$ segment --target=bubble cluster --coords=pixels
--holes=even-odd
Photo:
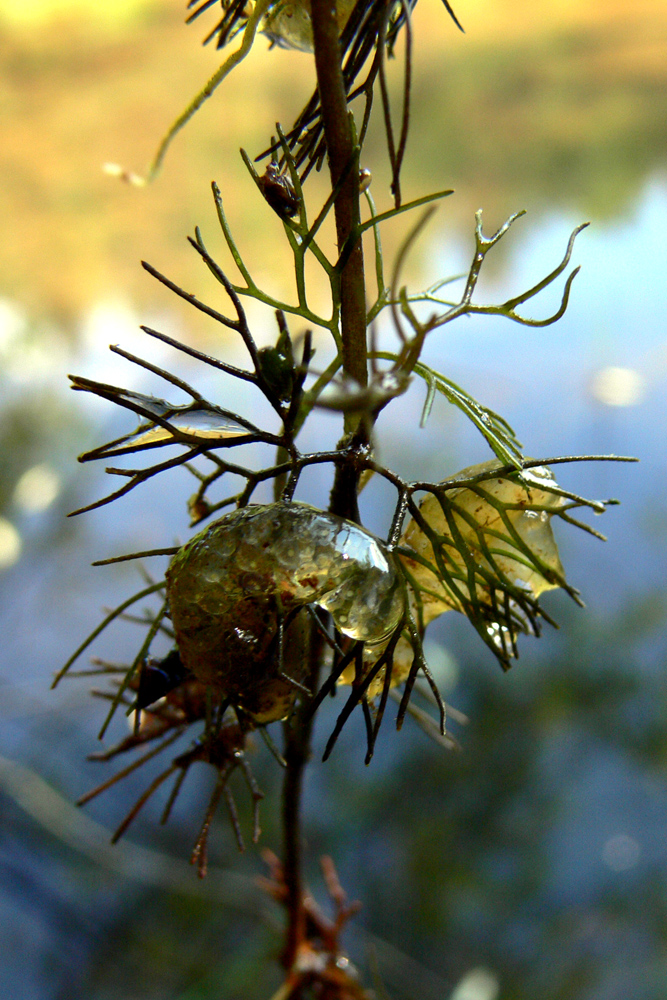
[[[354,639],[381,645],[396,628],[403,614],[402,587],[393,556],[384,544],[360,526],[302,503],[255,504],[227,514],[198,534],[175,555],[167,573],[167,593],[180,656],[185,666],[200,680],[212,686],[261,723],[287,716],[297,691],[293,682],[303,683],[304,676],[283,676],[279,646],[281,622],[287,628],[282,642],[290,645],[290,671],[308,658],[294,655],[294,646],[305,642],[303,620],[295,613],[309,603],[328,611],[340,633]]]

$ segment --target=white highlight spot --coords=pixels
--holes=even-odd
[[[487,969],[480,967],[469,971],[458,984],[448,1000],[497,1000],[500,990],[498,978],[494,973]]]
[[[22,544],[20,535],[16,528],[9,521],[0,516],[0,570],[7,569],[16,563],[21,553]]]
[[[20,307],[7,299],[0,299],[0,352],[4,353],[7,349],[15,343],[23,334],[27,326],[27,317]]]
[[[610,366],[600,370],[594,375],[591,386],[591,392],[596,400],[608,406],[625,407],[637,405],[644,399],[645,387],[643,376],[637,371],[629,368]]]
[[[618,873],[629,870],[637,865],[641,856],[641,847],[635,839],[625,834],[619,834],[608,839],[602,847],[602,860],[611,870]]]
[[[19,478],[14,491],[14,501],[17,506],[27,513],[38,513],[47,509],[54,501],[60,493],[61,483],[58,475],[48,464],[40,464],[30,468]]]

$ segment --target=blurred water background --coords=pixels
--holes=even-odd
[[[465,270],[471,256],[474,211],[482,205],[488,232],[519,208],[528,211],[489,259],[479,298],[498,302],[539,279],[559,261],[573,226],[592,221],[575,246],[574,263],[582,265],[566,316],[556,327],[535,330],[477,317],[434,335],[426,359],[511,422],[529,454],[634,453],[641,465],[571,465],[558,470],[562,485],[589,496],[623,502],[595,522],[609,542],[558,529],[563,563],[589,605],[581,612],[557,592],[544,601],[562,628],[522,642],[520,662],[504,677],[465,621],[446,614],[429,633],[432,659],[448,701],[470,716],[459,754],[445,753],[410,724],[398,735],[386,723],[372,766],[364,769],[361,730],[351,723],[328,764],[311,768],[306,805],[312,888],[325,902],[316,857],[332,853],[346,888],[365,903],[347,944],[380,995],[409,1000],[663,1000],[667,993],[667,686],[665,682],[667,527],[664,397],[667,368],[667,11],[662,1],[462,0],[455,6],[467,34],[455,32],[436,0],[421,0],[415,15],[417,55],[413,123],[404,183],[405,197],[454,186],[410,263],[408,278],[427,282]],[[185,501],[193,488],[184,473],[147,484],[111,506],[69,521],[64,514],[111,489],[102,469],[76,465],[75,455],[132,428],[128,416],[67,389],[67,371],[162,395],[160,382],[107,351],[112,342],[180,373],[224,405],[257,419],[252,398],[140,333],[142,322],[231,360],[243,360],[238,346],[218,327],[188,309],[138,267],[142,257],[212,305],[222,305],[219,290],[184,239],[196,224],[227,267],[208,186],[216,178],[247,259],[264,282],[282,293],[289,285],[278,222],[268,215],[237,154],[239,145],[261,152],[277,120],[289,123],[313,87],[309,59],[301,54],[257,49],[178,139],[156,185],[137,191],[102,175],[105,160],[142,170],[165,127],[218,64],[176,0],[1,0],[0,63],[3,123],[0,157],[0,636],[0,806],[0,985],[5,996],[36,1000],[194,1000],[268,997],[277,987],[278,914],[253,883],[264,867],[255,850],[240,858],[223,821],[214,834],[212,876],[203,886],[186,863],[209,774],[193,774],[168,828],[158,827],[159,804],[149,804],[123,844],[109,849],[107,837],[149,778],[136,775],[80,812],[71,803],[100,779],[101,765],[87,762],[105,711],[81,679],[49,691],[52,675],[108,608],[138,588],[132,564],[93,570],[90,561],[188,537]],[[405,476],[439,478],[490,456],[474,429],[439,401],[424,431],[418,425],[424,390],[416,384],[379,423],[379,446],[384,461]],[[258,747],[255,766],[266,795],[263,844],[279,851],[276,767]],[[93,652],[124,663],[137,649],[137,631],[127,624],[106,635]],[[372,483],[363,498],[366,523],[386,532],[390,497]],[[379,207],[388,207],[379,131],[367,153]],[[340,433],[335,417],[323,415],[307,446],[328,446]],[[323,504],[328,484],[324,471],[305,480],[300,498]],[[248,310],[259,341],[275,338],[271,314]],[[384,247],[390,258],[408,224],[388,227]],[[534,303],[533,315],[547,315],[558,297],[549,291]]]

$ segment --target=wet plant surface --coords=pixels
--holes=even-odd
[[[627,503],[634,478],[620,472],[554,469],[576,495],[561,490],[538,497],[535,484],[520,485],[515,468],[523,461],[515,426],[534,454],[557,456],[564,442],[569,452],[652,454],[643,425],[632,419],[627,449],[619,434],[604,442],[604,428],[571,433],[570,389],[553,362],[545,400],[528,411],[499,405],[499,390],[491,381],[482,405],[459,387],[474,384],[464,360],[477,335],[488,350],[488,334],[450,335],[445,354],[430,345],[416,362],[414,340],[426,339],[423,327],[466,301],[442,299],[442,288],[430,288],[421,297],[426,313],[379,280],[376,307],[399,300],[406,325],[398,351],[384,334],[366,387],[339,377],[308,355],[312,349],[279,319],[279,339],[257,347],[246,372],[238,352],[206,351],[205,373],[213,358],[228,389],[222,396],[207,373],[201,384],[191,368],[183,380],[173,355],[139,360],[135,341],[121,356],[148,374],[135,383],[125,376],[79,377],[77,387],[134,411],[138,429],[126,419],[79,446],[88,455],[132,468],[137,452],[160,457],[149,473],[122,474],[131,494],[84,516],[92,518],[93,558],[114,560],[120,552],[141,554],[149,577],[140,585],[144,595],[113,617],[137,620],[145,640],[137,643],[137,623],[101,636],[95,665],[100,695],[133,712],[135,728],[123,731],[121,715],[100,757],[114,757],[137,746],[141,755],[161,741],[188,734],[163,760],[138,768],[110,788],[101,814],[113,830],[121,816],[136,820],[136,835],[152,838],[151,822],[173,809],[165,839],[153,841],[173,857],[187,858],[208,801],[193,860],[206,866],[207,835],[212,830],[208,862],[215,891],[183,889],[179,868],[158,855],[132,856],[133,845],[114,862],[104,846],[104,834],[67,810],[72,800],[99,781],[99,764],[91,764],[91,781],[82,781],[68,796],[51,798],[47,787],[9,765],[2,769],[10,799],[62,840],[60,870],[72,873],[73,890],[47,892],[48,878],[36,873],[34,897],[46,922],[69,921],[80,894],[76,860],[87,854],[89,908],[78,907],[74,938],[52,952],[69,990],[81,952],[93,955],[96,972],[80,976],[81,990],[101,996],[125,993],[131,980],[140,996],[197,989],[202,996],[237,990],[240,996],[271,946],[256,916],[265,906],[248,883],[235,885],[230,871],[219,878],[219,860],[237,867],[234,839],[249,841],[262,825],[262,843],[279,846],[272,793],[281,765],[274,755],[281,739],[275,722],[268,733],[273,749],[263,745],[264,726],[252,720],[237,727],[227,707],[229,683],[214,706],[205,683],[187,677],[174,654],[172,623],[156,604],[149,608],[150,591],[160,600],[168,556],[178,549],[184,532],[183,516],[173,522],[176,493],[193,524],[248,501],[275,511],[270,485],[288,486],[288,510],[299,510],[301,500],[321,505],[325,477],[341,465],[335,438],[325,453],[291,401],[301,392],[309,405],[321,402],[311,415],[322,428],[340,416],[377,410],[381,460],[363,450],[353,460],[358,473],[374,473],[359,497],[363,522],[372,527],[366,546],[401,544],[394,557],[409,567],[405,603],[415,627],[380,652],[378,674],[371,676],[374,657],[310,617],[289,591],[268,601],[269,650],[250,658],[285,675],[267,678],[289,690],[288,701],[313,688],[284,669],[284,651],[298,647],[303,616],[318,630],[333,670],[321,686],[321,724],[315,734],[315,754],[324,751],[330,758],[307,785],[304,803],[313,857],[329,851],[351,896],[365,899],[364,931],[356,940],[353,931],[344,937],[350,956],[365,967],[364,981],[386,983],[391,995],[443,995],[465,982],[485,995],[616,997],[635,993],[640,983],[646,997],[660,996],[659,950],[662,902],[648,886],[660,864],[660,623],[665,619],[659,583],[659,541],[641,558],[646,535],[628,526],[634,515],[614,511],[628,536],[581,565],[563,530],[557,535],[569,577],[594,598],[588,621],[577,620],[548,594],[543,607],[564,626],[544,652],[519,637],[523,661],[506,677],[495,674],[478,637],[507,658],[514,653],[518,632],[536,630],[531,594],[515,575],[522,562],[535,596],[563,581],[561,561],[548,538],[553,514],[580,502],[579,490],[594,497],[620,496]],[[400,420],[381,426],[395,405],[410,415],[416,427],[421,403],[414,393],[417,379],[427,382],[425,438],[452,423],[444,415],[445,400],[470,417],[498,457],[495,466],[465,469],[463,485],[454,473],[478,447],[460,424],[458,450],[454,441],[434,466],[400,448],[406,437]],[[437,688],[453,705],[444,740],[463,744],[464,754],[446,754],[408,725],[391,740],[390,707],[394,697],[437,739],[443,718],[431,701],[432,689],[417,680],[409,701],[385,681],[399,660],[428,664]],[[77,580],[83,613],[138,593],[133,559],[86,588],[65,536],[41,529],[61,554],[58,586]],[[95,735],[90,706],[66,684],[84,738],[70,737],[58,761],[51,750],[49,768],[35,767],[58,785],[60,768],[71,768]],[[141,891],[143,929],[131,920],[130,896],[105,889],[105,914],[92,896],[107,864],[161,889]],[[330,870],[327,903],[321,874],[309,863],[308,880],[332,915],[331,924],[315,916],[311,929],[326,937],[347,908]],[[530,369],[531,349],[505,369],[507,379],[524,372],[543,372],[550,350],[573,350],[571,329],[565,320]],[[26,581],[16,623],[26,622],[36,599],[31,565],[40,579],[45,557],[24,560],[11,574]],[[524,552],[514,519],[533,515],[545,537],[535,563]],[[67,659],[66,642],[30,630],[37,660]],[[19,839],[9,846],[6,885],[10,894],[22,884],[21,899],[32,899],[15,861],[23,854]],[[473,620],[478,645],[468,645],[462,615],[446,615],[430,628],[424,650],[420,630],[438,608],[452,607]],[[188,927],[199,943],[182,968],[168,944]],[[225,958],[202,973],[212,936],[225,938]],[[312,223],[293,212],[295,244],[310,243]],[[156,380],[171,375],[176,403],[155,396]],[[250,405],[246,391],[264,384],[269,411]],[[7,749],[25,745],[24,725],[10,722]],[[165,447],[181,445],[174,472],[160,470]],[[209,821],[219,803],[232,819],[229,833]],[[634,601],[614,597],[615,588],[628,572]],[[208,896],[233,907],[225,917],[212,918]],[[660,508],[646,501],[652,534],[660,530]],[[518,304],[515,285],[496,297],[511,310]],[[287,316],[294,300],[261,293]],[[274,898],[280,899],[283,874],[270,862]],[[193,240],[201,257],[216,272],[199,231]],[[153,328],[144,331],[168,349],[177,342]],[[60,509],[90,506],[94,488]],[[359,766],[380,737],[372,768],[367,774]],[[388,718],[380,734],[378,717],[363,708],[381,705]],[[319,304],[308,319],[333,328]],[[181,798],[160,790],[167,778],[176,780]],[[122,945],[122,968],[113,970],[103,956],[117,956]],[[26,814],[12,806],[16,830],[23,830]],[[231,290],[260,289],[253,276]],[[56,603],[39,617],[47,623],[60,613]],[[262,569],[264,587],[274,585],[275,570]],[[205,734],[194,745],[188,731],[195,724]],[[257,873],[258,862],[239,863],[238,870]],[[280,461],[264,460],[275,447],[285,451]],[[531,373],[523,381],[527,398],[536,379]],[[179,892],[199,901],[193,905],[178,903]],[[553,254],[554,240],[545,241],[544,261]],[[610,392],[600,374],[594,393]],[[232,389],[238,371],[247,389]],[[195,470],[196,493],[184,485]],[[252,817],[263,793],[261,820]],[[277,988],[267,972],[266,995]],[[324,955],[340,947],[331,937]],[[562,302],[540,315],[557,315]],[[502,371],[505,351],[493,360]],[[230,692],[243,716],[237,690]]]

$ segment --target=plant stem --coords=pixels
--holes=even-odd
[[[282,817],[284,842],[283,855],[283,874],[287,895],[285,902],[288,914],[288,921],[285,946],[282,958],[285,969],[290,970],[293,966],[301,943],[305,940],[306,930],[305,923],[302,851],[301,804],[304,772],[311,755],[310,747],[313,722],[308,701],[301,702],[284,725],[285,738],[284,755],[286,767],[282,793]],[[308,622],[310,668],[307,682],[312,692],[319,688],[319,678],[323,649],[323,641],[319,630],[312,628]],[[297,644],[296,655],[304,655],[304,651]],[[289,670],[289,655],[286,663]]]
[[[339,251],[345,245],[350,235],[360,222],[360,201],[358,168],[359,148],[355,146],[351,121],[349,116],[341,66],[341,53],[336,5],[329,0],[312,0],[311,4],[318,89],[327,148],[332,191],[344,176],[334,207]],[[343,371],[363,386],[367,383],[366,308],[362,238],[359,237],[341,274],[341,323]]]
[[[341,53],[336,5],[329,0],[311,0],[315,57],[320,103],[330,171],[332,190],[342,181],[334,206],[339,251],[360,223],[359,148],[355,144],[352,123],[348,109],[341,64]],[[343,372],[362,386],[367,386],[366,306],[363,247],[359,236],[340,276],[342,359]],[[359,471],[352,452],[348,447],[346,459],[338,465],[330,500],[330,511],[358,522],[357,492]],[[356,446],[360,431],[359,449],[365,450],[368,436],[360,422],[358,414],[345,414],[346,446],[354,436]]]
[[[355,144],[343,81],[336,4],[331,0],[311,0],[317,79],[328,156],[332,190],[342,181],[334,206],[338,247],[342,248],[360,221],[358,165],[359,149]],[[286,770],[283,788],[282,813],[284,841],[284,880],[287,892],[288,923],[283,961],[288,970],[292,967],[306,934],[302,864],[301,801],[304,771],[310,755],[312,725],[308,702],[300,704],[285,724],[285,750]],[[359,237],[340,276],[342,371],[364,387],[367,383],[366,304],[362,241]],[[358,518],[356,497],[359,471],[348,450],[337,469],[330,507],[332,511],[346,517]],[[318,629],[310,628],[310,689],[317,692],[323,651],[323,641]],[[352,437],[359,418],[346,416],[346,433]]]

